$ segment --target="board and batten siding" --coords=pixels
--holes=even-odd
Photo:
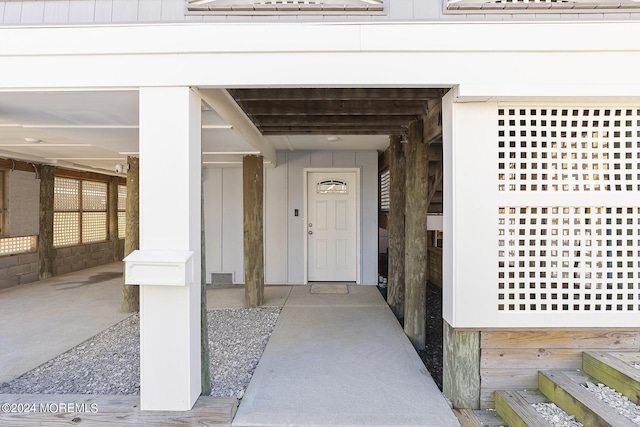
[[[360,214],[361,226],[361,267],[360,275],[362,284],[376,284],[378,268],[377,261],[377,212],[378,208],[377,159],[378,153],[374,151],[278,151],[277,156],[278,166],[265,168],[264,182],[265,192],[264,196],[265,262],[265,284],[304,284],[304,203],[303,172],[305,168],[358,167],[361,172]],[[207,260],[207,281],[212,273],[232,273],[234,283],[244,283],[243,262],[242,184],[242,169],[237,168],[226,168],[204,169],[205,203],[205,224]],[[295,217],[294,210],[298,209],[299,215]]]
[[[32,0],[23,1],[0,0],[0,25],[24,25],[105,24],[200,22],[324,22],[349,21],[355,22],[406,21],[459,21],[562,20],[640,19],[640,14],[636,9],[629,12],[599,13],[487,13],[480,14],[448,13],[443,11],[443,0],[387,0],[386,5],[386,13],[381,15],[292,15],[238,16],[185,14],[186,6],[185,0]]]

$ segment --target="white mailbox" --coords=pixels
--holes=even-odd
[[[125,284],[132,285],[152,285],[185,286],[193,283],[194,277],[193,251],[168,251],[146,250],[136,250],[124,258],[125,264]]]

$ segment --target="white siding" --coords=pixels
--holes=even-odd
[[[361,284],[375,284],[377,280],[377,235],[378,231],[377,216],[378,209],[377,162],[377,151],[355,152],[349,151],[321,152],[298,151],[294,152],[278,152],[278,167],[265,169],[265,282],[271,284],[304,284],[304,207],[303,170],[309,167],[361,167]],[[243,264],[242,185],[242,168],[221,169],[209,169],[205,171],[205,204],[207,247],[207,277],[212,272],[233,273],[235,283],[244,282]],[[295,208],[299,214],[295,217]]]
[[[162,0],[138,0],[138,20],[142,22],[156,22],[161,21],[162,9]]]
[[[139,1],[133,0],[113,0],[112,19],[113,22],[134,22],[138,20],[138,5]]]
[[[265,189],[265,215],[264,226],[265,242],[269,242],[265,254],[265,282],[270,283],[287,283],[287,239],[288,233],[287,226],[289,217],[294,218],[293,209],[289,209],[287,201],[287,175],[286,152],[277,152],[277,159],[278,167],[265,169],[264,183]]]
[[[288,152],[285,165],[288,170],[287,178],[288,182],[286,185],[288,196],[288,204],[290,213],[288,217],[288,270],[287,283],[304,283],[304,253],[302,244],[304,239],[303,233],[305,232],[303,215],[304,209],[303,190],[303,168],[310,167],[311,152]],[[300,214],[297,218],[293,216],[294,209],[298,209]]]
[[[242,175],[242,168],[226,168],[222,172],[222,272],[229,272],[233,273],[234,283],[244,283],[243,252],[243,203],[242,196],[243,192]]]
[[[93,0],[76,0],[71,2],[69,6],[69,18],[68,16],[69,23],[76,23],[93,21],[95,16],[96,2]]]
[[[98,23],[105,22],[111,22],[112,20],[113,0],[95,0],[95,9],[94,22]]]
[[[211,273],[216,272],[222,272],[222,169],[204,169],[203,173],[204,187],[204,204],[206,251],[206,281],[210,283]]]
[[[69,20],[70,0],[51,0],[45,2],[44,11],[44,22],[68,22]]]
[[[25,1],[23,3],[21,15],[21,24],[39,24],[43,23],[44,15],[44,2],[36,1]]]
[[[562,13],[489,13],[485,14],[443,13],[443,0],[387,0],[386,5],[386,13],[381,15],[331,15],[325,16],[313,15],[246,16],[204,15],[185,15],[186,5],[184,0],[52,0],[40,1],[28,0],[24,1],[0,2],[0,24],[80,24],[103,23],[160,22],[314,22],[323,21],[327,22],[400,21],[494,21],[517,20],[538,21],[561,20],[619,20],[640,19],[640,13]]]

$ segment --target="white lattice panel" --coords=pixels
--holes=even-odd
[[[79,212],[54,212],[54,217],[53,240],[54,247],[73,245],[80,244],[80,232],[79,228],[80,214]]]
[[[76,211],[80,209],[79,188],[79,180],[65,178],[55,177],[54,182],[54,210],[59,211]]]
[[[106,211],[107,207],[107,184],[102,182],[82,181],[82,205],[84,211]]]
[[[126,209],[126,205],[127,189],[126,185],[118,185],[118,194],[117,209],[120,211],[125,211]]]
[[[82,217],[82,242],[87,243],[106,240],[107,236],[106,220],[107,216],[106,212],[83,212]]]
[[[496,180],[499,204],[497,208],[497,310],[506,313],[529,312],[640,312],[640,210],[637,194],[640,189],[640,109],[636,107],[522,107],[498,108],[497,169]]]

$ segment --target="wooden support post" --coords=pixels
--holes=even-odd
[[[456,330],[445,321],[443,321],[443,391],[445,395],[452,403],[454,408],[480,409],[480,331],[466,331]]]
[[[109,239],[112,245],[113,253],[113,262],[121,261],[119,247],[118,212],[118,176],[113,176],[108,185],[108,200],[107,207],[108,209]]]
[[[423,120],[412,121],[409,127],[409,138],[406,156],[406,190],[405,223],[405,303],[404,330],[416,349],[420,350],[425,348],[426,332],[426,293],[427,271],[427,223],[428,203],[427,199],[428,189],[428,145],[423,143]]]
[[[53,276],[53,257],[54,253],[53,242],[54,193],[54,167],[49,165],[42,165],[40,168],[40,190],[39,235],[38,245],[39,263],[39,279],[45,279]]]
[[[125,257],[135,250],[139,249],[139,158],[128,156],[127,161],[128,166],[127,177],[126,221],[124,257]],[[139,311],[139,286],[135,285],[123,285],[123,296],[121,308],[122,312],[135,312]]]
[[[202,396],[209,396],[211,392],[210,361],[209,337],[208,330],[207,297],[206,268],[205,212],[204,193],[204,180],[201,176],[201,380]]]
[[[243,156],[243,197],[244,219],[244,259],[245,281],[245,307],[256,307],[264,304],[264,258],[263,235],[263,157],[256,155]]]
[[[390,185],[389,191],[390,197],[389,224],[389,261],[387,302],[398,319],[404,319],[405,279],[405,179],[406,175],[404,149],[401,140],[401,136],[391,136],[389,155]]]

